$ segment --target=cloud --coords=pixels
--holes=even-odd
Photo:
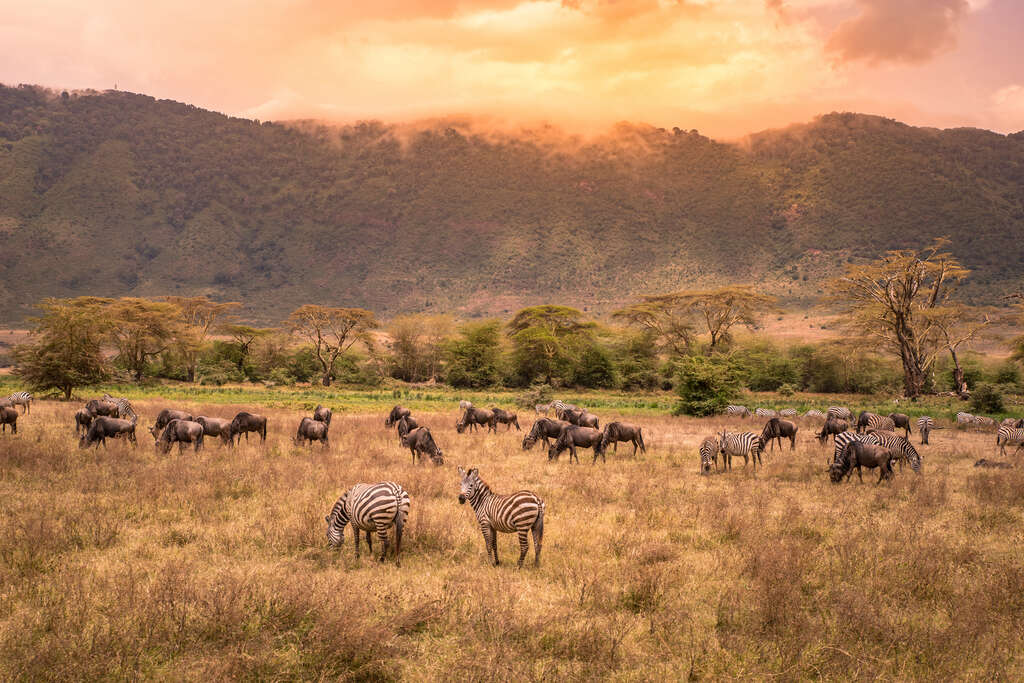
[[[871,64],[889,61],[894,62],[917,63],[925,62],[941,52],[955,46],[961,22],[972,9],[972,4],[967,0],[857,0],[860,10],[860,14],[841,23],[830,37],[825,47],[841,61],[865,61]],[[974,2],[979,8],[984,3]]]

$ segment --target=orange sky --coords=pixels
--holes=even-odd
[[[0,0],[0,83],[38,83],[57,88],[119,88],[187,102],[237,115],[268,119],[311,117],[342,121],[366,118],[405,120],[448,115],[485,114],[512,122],[551,121],[569,129],[595,130],[620,120],[697,129],[723,139],[841,109],[881,114],[919,125],[978,126],[1008,132],[1024,129],[1024,69],[1016,47],[1024,32],[1024,0],[267,0],[151,0]]]

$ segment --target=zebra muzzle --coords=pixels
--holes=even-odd
[[[460,494],[458,497],[459,502],[460,504],[464,504],[466,501],[466,499],[464,495]]]

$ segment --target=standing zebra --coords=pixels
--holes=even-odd
[[[794,417],[798,415],[797,410],[790,408],[785,409],[781,409],[778,413],[780,417]]]
[[[905,438],[890,431],[875,431],[862,438],[865,443],[880,445],[888,449],[893,453],[894,461],[899,460],[901,469],[904,461],[908,462],[914,472],[920,472],[921,466],[921,457],[911,443]]]
[[[730,416],[738,416],[744,418],[750,417],[751,413],[745,406],[735,405],[728,405],[725,410],[725,415]]]
[[[998,431],[996,443],[1000,450],[1000,454],[1006,456],[1006,445],[1016,445],[1016,449],[1013,455],[1016,455],[1024,445],[1024,429],[1007,426],[1001,426]]]
[[[104,401],[108,401],[116,404],[117,408],[117,417],[124,419],[131,419],[137,416],[130,402],[125,398],[117,398],[105,393],[103,399]]]
[[[475,512],[487,549],[489,561],[493,557],[494,565],[498,567],[497,532],[518,533],[520,552],[517,568],[521,568],[528,550],[528,532],[532,532],[535,551],[535,566],[539,566],[539,558],[541,553],[545,504],[538,496],[529,491],[521,491],[508,495],[496,495],[479,476],[477,468],[471,468],[468,472],[459,466],[458,471],[461,481],[458,499],[461,505],[468,501]]]
[[[929,445],[929,435],[931,430],[936,429],[942,429],[942,427],[937,426],[932,418],[928,416],[925,416],[918,418],[917,423],[921,437],[920,443],[923,445]]]
[[[864,426],[866,431],[895,431],[895,423],[890,417],[878,415],[872,413],[868,413],[863,425],[859,420],[858,427],[858,432]]]
[[[410,499],[408,494],[399,484],[389,481],[372,484],[358,483],[344,493],[334,505],[330,513],[325,519],[327,523],[327,536],[330,547],[339,547],[343,542],[344,527],[351,522],[355,541],[355,555],[359,557],[360,530],[365,531],[369,551],[373,553],[371,531],[375,531],[382,544],[382,551],[379,561],[384,562],[388,548],[388,529],[395,526],[395,553],[396,565],[400,566],[400,548],[403,529],[409,515]]]
[[[701,464],[700,472],[703,474],[710,473],[712,464],[713,463],[716,472],[718,469],[718,453],[720,449],[719,441],[717,438],[709,436],[704,438],[699,449]]]
[[[839,406],[832,406],[828,408],[826,415],[826,419],[840,419],[849,421],[852,420],[852,412],[847,408]]]
[[[818,410],[814,409],[809,409],[803,416],[804,418],[821,419],[826,419],[826,414]]]
[[[30,412],[30,406],[33,399],[33,394],[23,391],[21,392],[16,392],[7,397],[5,403],[12,407],[18,405],[22,407],[24,413]]]
[[[772,409],[762,408],[757,408],[755,411],[755,415],[761,417],[777,417],[778,415],[776,411]]]
[[[966,425],[974,423],[974,417],[972,414],[961,411],[962,412],[957,412],[955,418],[958,425]]]
[[[743,456],[746,464],[752,458],[754,472],[759,463],[763,464],[760,457],[761,449],[759,435],[749,432],[732,434],[724,431],[719,436],[719,449],[723,456],[723,469],[731,470],[731,460],[733,456]]]

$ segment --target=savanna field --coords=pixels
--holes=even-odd
[[[330,448],[294,446],[295,426],[317,401],[316,393],[240,395],[212,390],[197,396],[138,395],[131,398],[139,415],[138,449],[117,439],[95,449],[79,450],[71,416],[80,404],[38,400],[19,422],[19,433],[0,435],[0,679],[302,679],[409,680],[580,679],[649,680],[710,679],[1021,679],[1024,675],[1024,469],[988,470],[972,467],[977,458],[998,459],[994,431],[956,430],[947,419],[954,404],[932,413],[946,429],[933,432],[930,446],[917,446],[923,458],[922,474],[897,470],[894,480],[876,485],[877,471],[864,471],[864,483],[830,484],[825,467],[833,452],[811,436],[821,423],[800,419],[796,450],[769,451],[756,474],[735,458],[733,472],[700,476],[697,447],[703,437],[724,429],[760,431],[763,419],[668,417],[659,400],[582,400],[606,423],[619,417],[643,426],[649,452],[634,458],[627,443],[594,467],[590,450],[580,450],[581,465],[549,461],[541,445],[522,451],[523,432],[456,434],[457,400],[401,399],[432,432],[447,462],[416,465],[383,420],[395,398],[322,401],[334,409]],[[402,545],[401,568],[366,552],[356,560],[349,527],[340,551],[327,548],[324,518],[339,495],[354,483],[396,480],[411,494],[412,506]],[[472,508],[458,503],[458,466],[475,466],[497,494],[530,488],[547,503],[541,566],[515,567],[519,547],[513,534],[499,536],[500,567],[490,567]],[[157,454],[147,429],[161,408],[170,406],[221,418],[249,409],[269,417],[267,443],[251,438],[232,451],[209,437],[202,452]],[[518,410],[524,431],[535,416]]]

